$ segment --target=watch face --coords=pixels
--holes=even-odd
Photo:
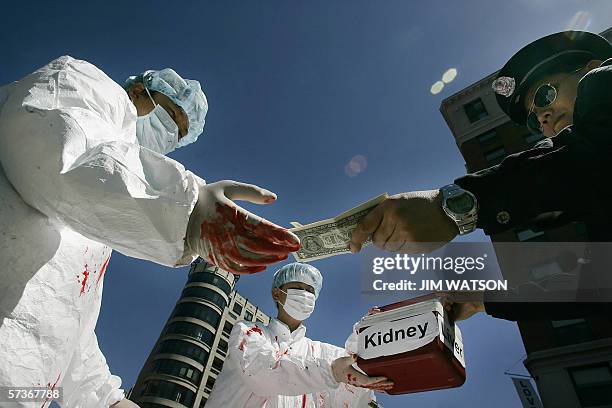
[[[469,194],[464,192],[454,197],[447,199],[446,205],[453,213],[460,214],[465,214],[472,210],[475,204],[474,198]]]

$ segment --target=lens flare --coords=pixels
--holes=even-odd
[[[444,73],[442,77],[442,81],[447,84],[451,82],[456,78],[457,74],[457,69],[453,68],[450,68]]]
[[[566,30],[586,31],[591,24],[592,20],[592,16],[590,12],[586,11],[578,11],[570,20],[566,26]]]
[[[363,172],[367,167],[367,160],[365,156],[361,155],[356,155],[346,164],[345,169],[345,173],[350,177],[355,177],[359,174]]]
[[[433,95],[435,95],[439,93],[443,90],[444,86],[444,82],[440,81],[437,81],[431,86],[430,91]]]

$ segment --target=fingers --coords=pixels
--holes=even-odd
[[[351,235],[350,248],[351,252],[355,253],[360,251],[363,244],[367,239],[371,235],[377,230],[383,219],[384,215],[384,207],[381,203],[365,216],[355,229]]]
[[[393,230],[391,234],[387,239],[382,247],[385,250],[389,252],[398,252],[403,245],[406,239],[400,231],[400,228],[397,228],[397,224],[393,224]],[[384,220],[383,223],[384,225]]]
[[[239,274],[252,274],[261,272],[266,269],[266,265],[250,266],[244,266],[234,261],[228,257],[215,256],[215,254],[211,254],[207,261],[213,264],[228,272]]]
[[[269,204],[277,199],[277,195],[270,191],[255,185],[232,181],[227,181],[227,184],[224,188],[224,193],[227,198],[231,200],[243,200],[259,204]]]
[[[289,251],[287,251],[287,247],[258,237],[253,237],[253,238],[241,240],[239,246],[250,253],[255,254],[277,255],[278,256],[287,255]]]
[[[373,306],[375,307],[371,307],[368,311],[368,315],[371,315],[376,314],[381,312],[381,310],[379,306]]]
[[[286,253],[297,251],[300,247],[300,242],[298,237],[288,230],[247,211],[228,200],[227,202],[217,203],[216,212],[219,218],[217,222],[218,228],[224,230],[225,233],[242,240],[247,241],[255,238],[274,243],[278,246],[277,249]]]
[[[239,253],[231,253],[230,257],[232,261],[239,264],[243,266],[260,266],[267,265],[279,262],[284,260],[288,258],[288,254],[266,256],[248,257]]]

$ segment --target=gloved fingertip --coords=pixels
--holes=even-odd
[[[277,200],[277,198],[276,194],[270,192],[270,195],[267,195],[264,199],[264,203],[266,204],[271,203]]]

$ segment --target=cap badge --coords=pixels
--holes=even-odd
[[[515,79],[510,77],[499,77],[492,83],[492,87],[495,93],[502,95],[506,97],[510,97],[514,93],[515,87]]]

